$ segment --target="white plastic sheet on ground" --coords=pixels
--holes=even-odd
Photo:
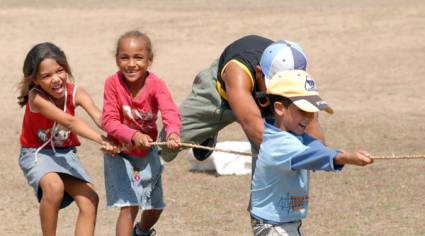
[[[241,155],[214,151],[208,159],[203,161],[199,161],[194,158],[193,153],[191,148],[188,152],[188,159],[191,164],[191,171],[216,171],[218,175],[242,175],[251,174],[252,157],[248,156]],[[250,154],[251,150],[249,142],[235,141],[225,141],[223,142],[217,142],[216,148],[241,152],[246,152]]]

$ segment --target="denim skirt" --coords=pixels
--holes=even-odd
[[[108,207],[138,206],[144,209],[164,209],[162,182],[161,176],[164,168],[156,147],[153,147],[149,153],[142,157],[130,156],[122,153],[113,157],[109,154],[105,154],[104,161],[105,187]]]
[[[91,181],[87,173],[84,169],[77,155],[75,146],[70,148],[58,148],[54,151],[51,149],[42,149],[36,154],[36,148],[20,148],[19,165],[28,183],[33,189],[38,200],[40,202],[43,194],[39,184],[42,177],[51,172],[66,174],[87,183],[91,182]],[[64,208],[71,204],[74,200],[70,195],[65,192],[60,208]]]

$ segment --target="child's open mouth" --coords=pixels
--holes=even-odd
[[[52,88],[52,90],[56,93],[62,93],[64,88],[63,89],[63,84],[57,84],[59,85],[54,85]]]

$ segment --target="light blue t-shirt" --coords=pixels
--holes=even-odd
[[[277,224],[300,220],[306,216],[308,207],[309,174],[309,170],[324,170],[328,171],[339,170],[342,166],[334,166],[334,160],[338,152],[337,150],[327,148],[319,141],[305,133],[301,136],[297,136],[289,132],[283,131],[272,125],[265,123],[265,128],[263,136],[263,141],[261,145],[252,182],[251,209],[251,214],[253,217]]]

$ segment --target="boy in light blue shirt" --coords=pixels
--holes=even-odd
[[[302,235],[300,230],[301,224],[301,219],[305,218],[308,208],[309,170],[319,170],[332,171],[341,170],[345,164],[364,166],[374,162],[369,153],[362,151],[351,153],[335,149],[328,148],[305,132],[306,127],[314,117],[314,113],[323,110],[332,114],[333,110],[319,96],[315,82],[306,71],[298,70],[278,72],[268,84],[266,93],[275,119],[274,125],[265,123],[263,138],[252,182],[251,209],[251,215],[253,232],[255,236],[276,235]]]

